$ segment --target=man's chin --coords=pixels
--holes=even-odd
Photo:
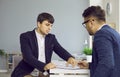
[[[45,33],[45,35],[48,35],[50,33]]]
[[[91,36],[95,34],[91,33],[89,33],[90,36],[91,34]]]

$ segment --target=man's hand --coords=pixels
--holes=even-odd
[[[56,65],[52,63],[48,63],[44,68],[44,70],[48,70],[51,69],[56,68]]]
[[[81,69],[88,69],[89,67],[89,63],[85,61],[80,61],[79,60],[78,65]]]
[[[72,57],[70,57],[67,62],[66,65],[67,67],[70,63],[72,66],[73,67],[75,67],[77,64],[78,63],[77,60],[76,60]]]

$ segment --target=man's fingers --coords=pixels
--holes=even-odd
[[[45,67],[45,70],[47,70],[51,69],[56,68],[56,65],[52,63],[48,63]]]

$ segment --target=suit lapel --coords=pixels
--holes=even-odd
[[[49,38],[46,34],[45,41],[45,53],[46,63],[48,63],[49,59],[48,61],[49,57],[48,58],[49,55],[49,51],[48,53],[49,49],[48,51],[49,47]]]
[[[38,47],[37,38],[35,32],[35,28],[32,32],[32,36],[31,36],[33,39],[32,44],[34,45],[32,45],[35,50],[35,52],[34,52],[36,57],[38,58]]]

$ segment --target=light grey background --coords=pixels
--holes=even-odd
[[[0,49],[4,49],[6,52],[13,51],[20,52],[19,37],[20,34],[29,30],[33,30],[36,26],[36,19],[39,13],[43,12],[47,12],[52,14],[54,16],[55,20],[55,22],[53,28],[51,32],[55,34],[60,44],[67,50],[71,53],[77,53],[82,51],[84,44],[84,40],[88,40],[88,34],[86,30],[81,24],[83,22],[82,13],[89,5],[89,0],[0,0]]]

